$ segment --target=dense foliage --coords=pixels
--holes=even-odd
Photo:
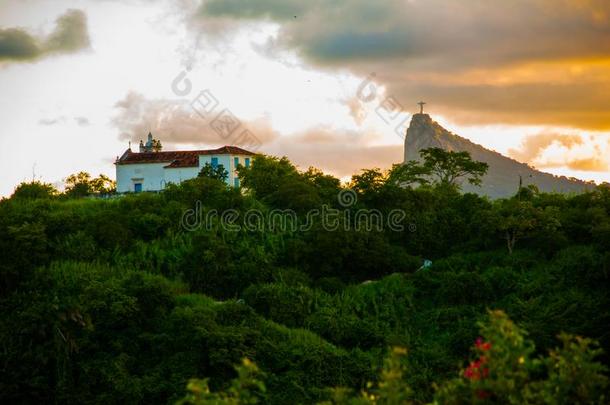
[[[532,356],[534,345],[516,325],[510,321],[502,311],[491,312],[489,321],[482,324],[482,337],[478,337],[473,349],[476,358],[454,378],[440,383],[434,396],[434,404],[469,404],[488,403],[521,404],[604,404],[607,400],[608,377],[604,373],[608,369],[594,359],[600,352],[590,340],[568,335],[560,335],[562,346],[550,351],[549,356]],[[414,392],[406,381],[406,375],[417,370],[409,370],[405,357],[408,350],[394,346],[385,360],[377,383],[370,382],[358,393],[349,388],[341,387],[333,389],[331,401],[324,401],[323,405],[414,404]],[[226,391],[211,392],[208,380],[192,380],[182,404],[257,404],[267,400],[264,375],[249,359],[244,359],[242,365],[236,368],[238,375]]]
[[[355,197],[347,203],[339,198],[349,191],[338,180],[313,168],[301,173],[288,160],[260,156],[247,168],[239,168],[243,189],[230,188],[214,173],[173,185],[157,195],[144,193],[110,198],[79,198],[86,176],[75,177],[75,187],[60,195],[44,183],[24,184],[0,204],[0,401],[7,403],[162,403],[203,399],[232,401],[244,394],[243,402],[304,403],[327,401],[356,401],[361,393],[376,394],[382,387],[415,403],[434,401],[468,403],[473,397],[481,401],[546,403],[561,395],[575,402],[603,402],[605,376],[610,346],[610,187],[604,185],[581,195],[544,194],[529,186],[515,191],[515,198],[495,201],[459,191],[456,184],[431,181],[411,188],[398,167],[386,173],[374,168],[355,175],[349,187]],[[403,228],[355,226],[348,222],[364,209],[387,218],[395,209],[404,212]],[[278,210],[295,216],[298,226],[268,226],[264,221]],[[479,335],[478,323],[488,319],[488,310],[502,310],[514,323],[499,315],[485,323],[482,342],[473,357],[469,351]],[[308,214],[323,207],[338,211],[338,226],[329,228],[322,217]],[[256,212],[264,226],[247,226],[245,212]],[[237,216],[236,227],[225,226],[221,213],[230,211]],[[194,213],[201,226],[185,226],[185,213]],[[408,371],[389,383],[398,362]],[[397,359],[390,347],[406,347],[408,354]],[[525,369],[511,369],[523,357]],[[491,344],[490,354],[481,352],[484,343]],[[598,341],[602,354],[588,339]],[[245,359],[238,374],[234,367]]]

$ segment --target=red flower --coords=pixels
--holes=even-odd
[[[489,375],[489,370],[486,366],[485,368],[482,368],[482,378],[487,378]]]
[[[482,355],[480,358],[471,362],[464,372],[464,377],[469,379],[475,381],[488,377],[489,373],[489,369],[484,366],[488,360]]]
[[[478,398],[481,399],[485,399],[490,397],[492,395],[488,392],[483,390],[478,390],[476,393]]]
[[[480,337],[476,339],[475,346],[477,348],[484,351],[487,351],[491,349],[491,343],[483,341],[484,340]]]

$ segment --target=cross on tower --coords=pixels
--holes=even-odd
[[[420,107],[420,114],[423,114],[423,109],[425,104],[428,104],[425,102],[421,101],[417,103]]]

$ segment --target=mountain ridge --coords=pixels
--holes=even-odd
[[[413,115],[405,137],[404,150],[404,162],[411,161],[421,161],[419,153],[422,149],[438,147],[448,151],[468,151],[474,160],[486,162],[490,166],[487,174],[483,177],[481,187],[475,186],[465,181],[462,186],[463,191],[486,195],[492,198],[503,198],[515,195],[519,186],[519,176],[521,176],[524,186],[531,184],[536,185],[540,191],[548,192],[575,193],[583,192],[593,187],[593,184],[577,179],[558,176],[537,170],[526,164],[484,147],[447,130],[425,113],[421,113]]]

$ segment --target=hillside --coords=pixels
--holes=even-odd
[[[518,198],[491,200],[438,184],[414,188],[400,186],[376,168],[355,174],[348,190],[336,178],[316,170],[300,171],[286,159],[258,156],[250,167],[238,169],[245,191],[229,186],[213,173],[168,186],[162,193],[135,193],[110,199],[88,198],[69,190],[59,195],[50,184],[23,183],[9,199],[0,199],[0,403],[172,404],[189,395],[185,404],[289,404],[474,403],[607,403],[607,354],[599,354],[592,339],[607,353],[610,347],[610,187],[602,186],[575,196],[527,192]],[[384,221],[381,229],[352,221],[366,214],[385,219],[402,212],[405,220]],[[345,387],[354,396],[369,390],[367,397],[331,401],[332,388]],[[299,227],[277,225],[278,211],[296,213]],[[230,213],[235,220],[223,224],[221,213]],[[490,401],[472,401],[482,391]],[[507,249],[506,235],[511,235],[515,247]],[[562,332],[588,338],[556,337]],[[327,217],[308,214],[331,211]],[[244,364],[238,375],[233,366]]]
[[[509,197],[516,193],[519,182],[519,174],[523,179],[523,185],[534,184],[542,191],[547,192],[577,193],[582,192],[593,186],[588,183],[580,180],[557,176],[536,170],[525,164],[492,151],[448,131],[435,121],[427,114],[414,114],[405,138],[404,161],[420,160],[419,151],[431,147],[439,147],[448,151],[468,151],[475,160],[489,163],[489,169],[483,180],[481,187],[474,186],[467,183],[463,184],[463,190],[467,192],[473,192],[495,198]]]

